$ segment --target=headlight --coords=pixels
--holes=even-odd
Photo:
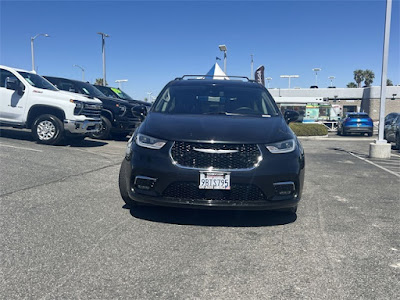
[[[119,114],[122,115],[126,112],[126,106],[118,104],[115,105],[119,108]]]
[[[79,115],[81,111],[82,110],[84,105],[82,101],[71,99],[70,98],[70,102],[75,104],[74,115]]]
[[[137,145],[141,146],[142,147],[153,149],[161,149],[166,143],[166,141],[141,134],[137,134],[135,141]]]
[[[126,149],[126,156],[125,156],[127,160],[130,160],[132,152],[132,143],[134,135],[132,135],[130,139],[128,141]]]
[[[265,145],[268,150],[272,153],[286,153],[294,151],[296,146],[296,143],[294,139],[289,139],[291,140],[287,140],[275,143]]]

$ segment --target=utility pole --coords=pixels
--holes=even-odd
[[[103,69],[103,86],[106,86],[106,69],[105,52],[105,37],[109,37],[109,35],[101,32],[97,32],[102,36],[102,51]]]
[[[251,54],[251,74],[250,79],[254,79],[254,69],[253,71],[254,67],[253,54]]]

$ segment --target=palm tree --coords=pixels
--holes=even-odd
[[[389,86],[393,86],[393,82],[389,79],[387,79],[387,84],[385,85]]]
[[[350,82],[346,85],[347,87],[348,88],[357,88],[357,86],[354,82]]]
[[[373,81],[375,77],[375,75],[373,71],[368,69],[364,71],[364,82],[365,86],[369,87]]]
[[[95,83],[93,84],[98,85],[103,85],[103,78],[96,78],[95,81]],[[106,84],[107,86],[107,81]]]
[[[358,69],[353,72],[354,74],[354,79],[357,84],[357,87],[360,88],[361,86],[361,82],[364,81],[365,78],[364,71],[360,69]]]

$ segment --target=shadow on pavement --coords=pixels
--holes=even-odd
[[[100,147],[108,144],[107,142],[96,140],[85,138],[87,139],[81,140],[68,140],[63,142],[62,145],[64,146],[68,145],[73,148],[79,148],[77,147],[83,148],[96,147]]]
[[[188,209],[147,206],[136,206],[130,209],[130,212],[133,217],[150,221],[172,224],[183,225],[208,226],[235,227],[253,227],[272,226],[283,225],[295,222],[297,218],[297,215],[288,213],[267,211],[236,211],[214,210]],[[124,209],[129,209],[126,205]]]
[[[17,129],[5,128],[0,128],[0,137],[1,137],[18,140],[32,141],[33,142],[34,140],[32,136],[30,131],[26,130]]]
[[[28,141],[35,142],[30,131],[25,129],[25,130],[9,128],[0,128],[0,137],[6,138],[8,139]],[[86,138],[85,140],[77,140],[71,139],[63,140],[61,144],[58,146],[66,146],[68,145],[72,147],[85,147],[83,148],[92,147],[98,147],[103,146],[108,144],[107,142],[99,141]]]

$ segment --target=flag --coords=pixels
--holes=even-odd
[[[255,72],[255,81],[263,85],[264,86],[265,86],[264,69],[265,69],[263,65],[259,66]]]
[[[216,60],[222,60],[218,57],[216,57]]]

